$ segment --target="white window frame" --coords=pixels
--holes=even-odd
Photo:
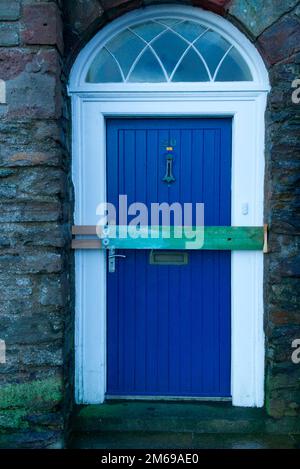
[[[75,191],[75,208],[74,221],[76,225],[93,225],[97,224],[96,206],[106,200],[106,132],[105,119],[111,117],[232,117],[233,132],[232,161],[232,226],[263,226],[264,174],[264,139],[265,129],[264,116],[269,85],[267,72],[260,56],[252,44],[232,25],[217,15],[194,7],[169,6],[151,7],[128,14],[101,30],[80,53],[73,67],[70,78],[69,91],[72,98],[73,160],[72,172]],[[251,70],[254,78],[254,82],[178,84],[174,83],[152,84],[92,84],[83,82],[87,70],[97,52],[105,40],[125,25],[130,25],[138,18],[149,18],[158,12],[162,15],[176,14],[190,18],[197,18],[231,38],[231,42],[241,51]],[[232,256],[231,291],[232,306],[231,361],[231,388],[233,405],[262,407],[264,402],[264,341],[263,318],[263,253],[254,251],[233,251]],[[88,404],[101,403],[105,400],[106,384],[106,256],[104,252],[83,250],[75,252],[75,315],[75,382],[76,402]],[[248,214],[242,209],[248,204]]]

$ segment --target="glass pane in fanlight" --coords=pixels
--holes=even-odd
[[[103,48],[100,53],[96,56],[87,74],[86,81],[90,83],[118,82],[122,82],[123,80],[119,69],[115,61],[111,55]]]
[[[199,51],[205,60],[212,75],[213,76],[216,69],[227,50],[230,48],[230,44],[223,38],[217,33],[213,31],[208,31],[197,41],[195,42],[195,46]]]
[[[106,44],[106,48],[114,54],[120,65],[122,69],[125,77],[129,71],[132,64],[137,56],[145,46],[146,44],[132,32],[128,30],[125,30],[110,41]]]
[[[170,75],[174,69],[177,63],[188,46],[188,44],[174,33],[170,31],[165,33],[152,43],[152,46],[156,52],[168,74]]]
[[[205,28],[201,25],[195,22],[189,21],[185,21],[183,22],[178,24],[173,27],[174,31],[175,31],[181,35],[190,42],[192,42],[202,34],[205,32],[206,28]]]
[[[139,60],[128,79],[129,82],[165,82],[166,80],[165,76],[159,63],[151,50],[147,49]]]
[[[190,49],[187,53],[178,67],[177,71],[176,71],[172,80],[174,82],[205,82],[210,81],[210,79],[206,69],[203,63],[199,57],[193,49]]]
[[[216,77],[215,81],[225,82],[226,81],[251,81],[253,80],[250,69],[245,61],[238,51],[234,47],[228,54],[224,60]]]
[[[147,42],[149,42],[159,34],[167,28],[163,25],[150,21],[152,22],[148,22],[144,23],[131,27],[131,29],[137,33],[139,35]]]
[[[182,21],[181,19],[175,18],[161,18],[157,19],[157,22],[161,23],[167,26],[171,27],[178,23]]]

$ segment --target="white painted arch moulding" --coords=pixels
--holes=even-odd
[[[128,14],[112,23],[97,34],[78,56],[71,74],[69,91],[72,97],[73,141],[73,181],[75,189],[75,225],[93,225],[97,223],[96,208],[99,202],[106,200],[106,175],[105,118],[110,117],[138,117],[231,116],[233,121],[232,186],[232,226],[263,226],[264,150],[264,114],[266,106],[266,96],[269,89],[268,75],[261,58],[252,44],[233,26],[222,18],[198,8],[170,6],[151,7]],[[223,34],[230,35],[231,41],[238,47],[250,67],[255,78],[254,82],[181,84],[163,83],[158,85],[132,84],[105,85],[84,83],[85,73],[95,54],[105,40],[122,27],[144,17],[149,18],[153,15],[169,15],[170,11],[189,18],[198,18]],[[232,374],[231,379],[233,405],[262,407],[264,401],[264,343],[263,320],[263,254],[259,252],[241,252],[232,252]],[[104,252],[90,251],[80,251],[75,254],[76,271],[75,382],[77,403],[102,403],[105,397],[106,381],[106,261]],[[243,215],[241,206],[247,202],[249,207],[248,214]]]
[[[156,16],[165,17],[169,16],[194,20],[199,20],[205,26],[218,32],[233,45],[237,48],[246,61],[249,67],[253,77],[253,82],[233,82],[215,83],[205,82],[189,84],[189,90],[227,91],[231,90],[236,91],[237,89],[246,90],[269,91],[269,80],[267,70],[261,57],[252,43],[233,25],[219,16],[210,12],[202,10],[196,7],[186,7],[175,5],[169,5],[167,6],[156,6],[134,11],[125,15],[106,26],[96,34],[94,38],[85,46],[79,54],[73,66],[71,71],[68,89],[70,93],[97,91],[101,90],[113,93],[118,90],[141,91],[145,90],[145,84],[131,83],[103,84],[105,83],[86,83],[85,78],[90,67],[94,59],[101,47],[123,28],[129,27],[139,21],[150,19]],[[182,84],[174,83],[161,83],[157,84],[147,84],[148,91],[167,91],[184,90],[186,83]]]

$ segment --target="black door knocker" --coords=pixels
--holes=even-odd
[[[173,146],[167,146],[166,148],[167,152],[166,157],[166,172],[164,177],[163,180],[165,182],[169,185],[174,182],[175,182],[175,178],[173,174],[173,164],[174,160],[173,151]]]

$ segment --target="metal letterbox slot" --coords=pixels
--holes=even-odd
[[[152,265],[187,265],[189,261],[188,253],[183,251],[170,251],[152,250],[150,253],[149,259],[149,263]]]

